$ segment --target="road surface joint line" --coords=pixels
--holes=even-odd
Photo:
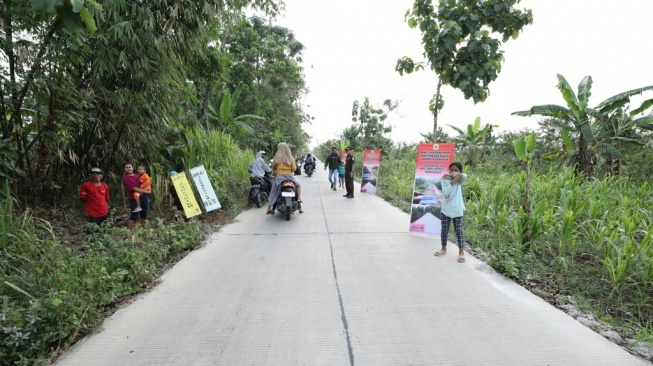
[[[348,328],[348,323],[344,307],[344,303],[342,297],[338,280],[337,273],[334,256],[333,246],[331,240],[331,233],[329,229],[328,221],[326,217],[326,213],[324,211],[324,207],[322,193],[322,189],[318,190],[320,196],[320,200],[324,217],[328,238],[330,249],[332,266],[334,278],[338,296],[341,313],[341,318],[345,332],[347,344],[350,366],[354,366],[354,355]]]

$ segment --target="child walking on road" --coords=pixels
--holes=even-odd
[[[139,165],[137,168],[137,172],[139,175],[140,187],[138,188],[145,190],[151,190],[151,179],[147,173],[143,165]],[[142,211],[140,200],[140,193],[133,191],[133,197],[136,202],[136,208],[131,212],[138,212]]]
[[[464,247],[465,245],[463,233],[463,214],[466,209],[463,199],[462,192],[462,185],[466,180],[466,175],[462,173],[463,167],[461,163],[457,162],[453,162],[449,167],[449,173],[443,175],[441,183],[442,187],[442,192],[444,197],[441,209],[441,250],[434,253],[437,257],[446,255],[447,250],[448,232],[451,221],[453,221],[459,252],[457,261],[460,263],[465,263]]]

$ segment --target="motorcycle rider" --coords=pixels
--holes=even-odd
[[[313,157],[310,153],[308,154],[307,154],[304,166],[305,171],[306,170],[306,166],[309,165],[311,165],[314,171],[315,169],[315,162]]]
[[[289,147],[285,142],[280,142],[277,151],[274,155],[272,169],[274,171],[275,177],[269,197],[267,214],[274,214],[274,205],[278,197],[281,183],[286,180],[290,180],[293,181],[296,187],[296,199],[299,204],[298,212],[303,213],[301,206],[301,186],[299,180],[295,177],[293,173],[297,168],[296,162]]]
[[[256,155],[256,159],[249,163],[248,168],[249,173],[250,171],[250,177],[254,179],[260,178],[264,181],[266,185],[265,190],[270,193],[271,188],[270,183],[267,178],[265,180],[265,175],[272,172],[272,170],[265,161],[267,155],[265,151],[259,151]]]

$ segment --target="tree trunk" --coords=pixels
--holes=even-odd
[[[11,13],[11,8],[12,0],[3,0],[3,9],[4,15],[2,20],[5,34],[5,44],[2,46],[7,58],[9,69],[9,79],[10,84],[8,89],[10,90],[12,103],[13,101],[14,103],[17,98],[15,67],[16,57],[13,48],[13,27]],[[2,125],[3,139],[9,138],[13,128],[11,121],[6,121],[6,112],[2,116]],[[3,106],[4,104],[4,97],[3,99]]]
[[[441,97],[441,92],[442,80],[438,78],[438,84],[437,86],[435,98],[433,112],[434,117],[433,128],[432,142],[437,142],[437,134],[438,122],[439,108]]]
[[[594,162],[593,153],[588,145],[587,141],[586,141],[581,133],[579,138],[578,157],[578,162],[576,166],[577,173],[581,173],[587,178],[591,178],[593,174],[593,166]]]
[[[201,124],[202,124],[206,127],[208,127],[208,125],[206,115],[206,110],[207,110],[211,94],[213,89],[210,83],[209,83],[206,88],[204,93],[202,107],[201,105],[200,109],[197,114],[197,117]]]

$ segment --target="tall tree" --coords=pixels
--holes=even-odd
[[[466,99],[472,98],[475,103],[485,101],[489,93],[489,84],[498,77],[504,57],[500,46],[511,38],[515,39],[524,26],[533,22],[531,10],[514,8],[522,0],[440,0],[436,11],[432,0],[415,0],[412,8],[406,12],[406,19],[410,28],[419,28],[422,35],[422,42],[426,63],[438,78],[435,95],[432,99],[429,107],[434,116],[433,137],[437,133],[439,111],[445,106],[441,91],[442,84],[449,85],[462,91]],[[401,75],[425,68],[425,62],[416,63],[409,56],[397,60],[396,70]]]
[[[271,13],[278,12],[280,0],[215,0],[187,3],[182,8],[179,2],[171,0],[155,0],[146,2],[108,1],[100,5],[93,1],[44,0],[28,2],[4,1],[1,50],[9,65],[0,75],[1,134],[11,147],[14,162],[17,170],[26,172],[17,185],[22,189],[20,197],[38,198],[39,189],[61,190],[61,184],[91,165],[117,165],[125,159],[149,160],[147,148],[164,139],[169,126],[177,120],[183,120],[186,105],[197,105],[197,99],[187,82],[189,62],[205,51],[209,25],[221,22],[225,14],[252,6]],[[51,191],[43,191],[43,197],[59,197]]]
[[[392,145],[391,139],[385,136],[392,131],[391,127],[384,124],[390,112],[397,108],[398,103],[389,99],[385,100],[381,107],[374,107],[370,102],[367,96],[361,105],[358,101],[353,101],[352,112],[352,120],[355,124],[344,132],[344,138],[350,141],[354,149],[381,149],[388,153]]]
[[[302,128],[302,124],[310,122],[310,117],[304,113],[301,99],[306,91],[302,63],[303,44],[296,39],[292,31],[286,28],[268,24],[265,19],[256,17],[239,21],[227,39],[228,49],[232,58],[230,69],[229,89],[243,84],[242,97],[236,110],[236,114],[254,114],[265,117],[265,122],[261,121],[251,123],[256,133],[245,142],[252,147],[273,148],[279,141],[285,141],[297,148],[305,148],[307,137]]]

